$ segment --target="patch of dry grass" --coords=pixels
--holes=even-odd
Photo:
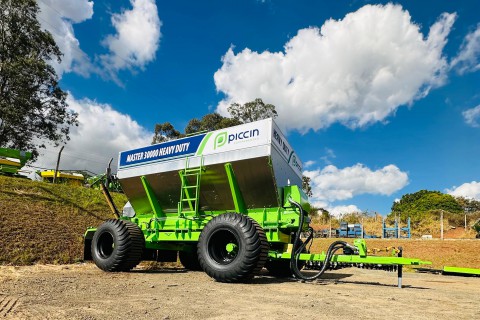
[[[112,216],[101,191],[65,185],[56,185],[23,179],[0,176],[0,264],[26,265],[36,263],[70,263],[81,260],[83,256],[83,234],[88,226],[97,226]],[[113,198],[119,208],[123,207],[127,198],[122,194],[113,194]]]

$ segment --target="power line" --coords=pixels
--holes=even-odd
[[[99,153],[91,153],[85,152],[81,153],[73,152],[70,150],[65,153],[73,156],[78,156],[79,158],[85,155],[89,155],[97,158],[97,160],[103,160],[108,159],[108,161],[111,157],[110,155],[110,157],[98,154]],[[51,153],[57,154],[59,152],[51,150],[47,149],[44,149],[44,151]]]
[[[64,16],[64,14],[58,11],[58,10],[51,6],[46,2],[41,0],[36,0],[38,1],[49,7],[51,9],[58,13],[60,17]]]
[[[47,168],[36,166],[31,165],[27,165],[24,167],[38,169],[46,170],[50,170],[52,168]]]
[[[84,158],[80,156],[66,152],[66,153],[63,154],[64,156],[80,160],[83,160],[88,162],[101,164],[105,165],[111,159],[105,157],[105,158],[94,160],[86,158]],[[57,152],[51,151],[47,151],[47,152],[55,154],[59,153]],[[100,161],[103,159],[105,161]]]

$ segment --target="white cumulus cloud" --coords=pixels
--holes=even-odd
[[[408,185],[408,174],[402,171],[394,165],[388,165],[380,169],[374,171],[360,163],[353,166],[340,169],[333,165],[329,165],[321,169],[309,171],[304,171],[304,175],[310,177],[313,196],[311,200],[314,206],[323,208],[335,215],[361,211],[356,205],[334,205],[335,201],[349,200],[358,195],[367,194],[386,195],[390,195]]]
[[[361,212],[361,211],[357,206],[353,205],[346,205],[344,206],[330,206],[325,208],[332,216],[339,217],[346,214],[351,213]]]
[[[306,161],[304,164],[304,168],[308,168],[312,166],[316,163],[316,161],[310,160]]]
[[[297,34],[285,44],[283,52],[256,52],[247,48],[235,54],[234,49],[230,48],[222,59],[224,65],[213,75],[217,90],[225,94],[225,99],[218,104],[217,111],[225,115],[231,102],[245,103],[258,97],[275,105],[279,114],[278,120],[285,129],[307,130],[325,128],[338,121],[351,128],[361,127],[379,121],[383,121],[400,106],[410,104],[415,100],[424,97],[430,89],[444,84],[449,65],[442,53],[451,28],[456,18],[456,13],[443,13],[431,27],[427,38],[420,32],[419,26],[412,21],[410,14],[398,5],[389,4],[385,5],[367,5],[355,12],[347,14],[342,20],[328,20],[320,28],[314,27],[299,30]]]
[[[325,148],[325,155],[320,158],[328,165],[332,164],[332,160],[336,158],[336,156],[333,150],[329,148]]]
[[[75,35],[73,25],[81,23],[93,17],[93,1],[83,0],[42,0],[37,2],[40,10],[38,16],[38,20],[43,28],[49,31],[63,54],[61,64],[55,60],[51,62],[57,74],[60,78],[63,73],[74,72],[87,77],[93,70],[93,66],[88,56],[80,48],[80,43]]]
[[[111,22],[117,33],[108,36],[104,39],[103,43],[108,49],[110,53],[100,56],[103,66],[112,73],[122,69],[129,69],[138,68],[143,69],[146,64],[154,60],[156,52],[158,48],[161,36],[160,28],[162,24],[159,18],[156,4],[154,0],[129,0],[132,6],[132,10],[125,10],[121,13],[112,15]]]
[[[321,208],[327,210],[332,216],[339,217],[346,214],[353,213],[362,212],[362,210],[355,205],[349,204],[351,205],[336,205],[327,201],[323,200],[315,199],[310,199],[310,202],[313,207],[317,208]]]
[[[451,62],[451,66],[456,69],[459,74],[463,74],[468,72],[472,72],[480,70],[480,24],[478,24],[476,29],[468,34],[467,34],[458,54]]]
[[[71,128],[70,140],[62,153],[62,159],[60,168],[68,170],[73,169],[87,169],[93,172],[98,173],[104,172],[110,158],[114,158],[112,167],[116,167],[119,152],[126,150],[143,146],[150,145],[153,134],[141,126],[128,115],[120,113],[107,104],[103,104],[87,99],[77,100],[69,94],[67,101],[69,105],[70,109],[78,113],[79,126]],[[34,166],[45,168],[54,168],[59,148],[47,147],[47,150],[39,149],[41,154]]]
[[[480,116],[480,105],[462,112],[462,114],[466,123],[471,126],[474,127],[480,127],[480,122],[479,124]]]
[[[357,164],[353,166],[340,169],[333,165],[329,165],[320,170],[309,171],[305,171],[304,174],[312,179],[312,190],[315,197],[329,201],[346,200],[360,194],[369,194],[390,195],[408,185],[408,174],[401,171],[396,165],[388,165],[380,169],[373,171],[369,168],[361,164]]]
[[[465,183],[457,187],[455,186],[451,189],[447,189],[446,192],[454,196],[461,197],[469,198],[477,200],[480,200],[480,182],[473,181],[469,183]]]

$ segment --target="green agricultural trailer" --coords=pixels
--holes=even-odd
[[[16,149],[6,148],[0,148],[0,174],[11,175],[18,175],[21,169],[31,157],[33,155],[29,152],[21,151]]]
[[[244,282],[256,275],[265,267],[271,275],[280,277],[291,276],[305,280],[318,279],[327,269],[353,266],[392,269],[398,270],[400,287],[402,266],[423,264],[422,260],[403,258],[401,249],[393,251],[391,256],[368,256],[364,239],[356,239],[353,245],[343,241],[334,241],[324,253],[311,253],[308,249],[313,237],[313,232],[308,215],[310,208],[307,197],[302,190],[302,163],[272,118],[132,150],[120,152],[117,176],[129,201],[120,214],[111,201],[107,199],[118,218],[108,220],[97,228],[88,228],[85,234],[85,260],[93,260],[100,269],[107,271],[129,271],[142,260],[177,261],[177,256],[185,268],[192,270],[202,270],[219,282]]]

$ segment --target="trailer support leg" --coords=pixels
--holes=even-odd
[[[403,265],[398,265],[398,288],[402,288],[402,284],[403,270]],[[398,257],[402,257],[403,254],[402,253],[403,250],[402,247],[399,247]]]
[[[103,194],[106,199],[107,203],[109,206],[112,212],[118,220],[120,218],[120,214],[118,210],[115,205],[115,204],[107,187],[102,183],[101,185],[100,183],[101,190]]]

